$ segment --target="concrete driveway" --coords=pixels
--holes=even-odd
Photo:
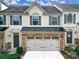
[[[59,51],[27,51],[24,57],[22,58],[25,59],[65,59],[61,54]]]

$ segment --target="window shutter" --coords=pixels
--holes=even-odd
[[[51,25],[51,16],[49,16],[49,25]]]
[[[76,19],[76,14],[74,14],[73,17],[73,22],[75,25]]]
[[[30,25],[32,25],[32,16],[30,16]]]
[[[39,16],[39,25],[41,25],[41,16]]]
[[[20,25],[22,25],[22,16],[18,16],[20,17]]]
[[[68,15],[64,14],[64,24],[66,24],[67,16]]]
[[[10,25],[12,25],[12,16],[10,16]]]
[[[58,16],[58,25],[60,25],[60,16]]]
[[[4,14],[3,18],[4,16],[4,25],[6,25],[6,16]]]

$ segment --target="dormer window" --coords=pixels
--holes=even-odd
[[[64,23],[67,24],[75,24],[76,19],[76,15],[74,14],[64,14]]]

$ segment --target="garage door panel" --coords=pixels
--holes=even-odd
[[[27,40],[27,48],[25,49],[32,51],[48,51],[59,50],[59,44],[60,46],[59,41],[58,39],[36,39],[30,40],[31,39]]]

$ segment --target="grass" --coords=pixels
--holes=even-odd
[[[21,59],[20,55],[16,54],[0,54],[0,59]]]

